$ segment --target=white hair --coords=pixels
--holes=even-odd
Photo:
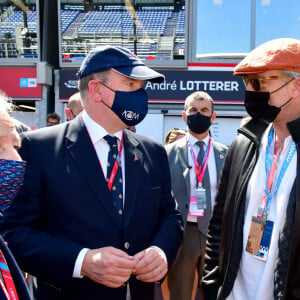
[[[0,110],[1,112],[5,112],[9,114],[12,112],[14,107],[11,101],[11,97],[10,99],[4,92],[0,90]]]
[[[282,70],[283,72],[284,73],[292,77],[296,78],[300,77],[300,73],[298,72],[287,70]]]
[[[10,98],[8,98],[6,94],[0,90],[0,126],[9,128],[10,127],[14,127],[14,121],[10,116],[10,115],[13,110],[13,105]]]

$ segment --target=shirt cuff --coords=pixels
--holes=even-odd
[[[87,248],[83,248],[79,253],[75,262],[75,264],[72,277],[75,278],[82,278],[85,276],[81,275],[81,271],[83,260],[85,256],[85,255],[89,249]]]

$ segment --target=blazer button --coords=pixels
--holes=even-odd
[[[128,242],[125,242],[124,245],[124,247],[126,250],[129,249],[130,245]]]

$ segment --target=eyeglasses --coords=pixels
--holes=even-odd
[[[262,77],[251,77],[245,76],[244,75],[243,80],[246,87],[250,82],[251,87],[256,91],[260,91],[262,86],[266,81],[271,80],[276,80],[281,78],[290,77],[287,75],[272,75],[274,76]],[[293,80],[294,78],[293,76],[286,84]]]

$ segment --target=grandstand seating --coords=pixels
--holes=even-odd
[[[4,21],[3,20],[0,24],[0,36],[4,36],[5,34],[9,34],[13,37],[15,37],[15,27],[19,26],[20,27],[24,27],[24,19],[23,12],[19,10],[16,10],[16,11]],[[37,15],[36,11],[31,11],[27,13],[27,17],[28,31],[31,32],[37,33]]]
[[[176,29],[176,35],[179,36],[184,36],[186,31],[185,24],[185,12],[184,10],[180,10],[178,16],[178,21]]]
[[[72,60],[83,57],[89,50],[97,44],[106,43],[125,46],[133,50],[134,30],[138,39],[138,55],[143,58],[152,57],[156,59],[170,59],[174,53],[184,46],[185,28],[185,9],[175,10],[172,6],[160,7],[142,7],[138,8],[135,15],[130,8],[115,6],[105,6],[101,9],[87,12],[83,10],[83,6],[67,6],[61,10],[60,17],[60,29],[63,37],[62,41],[63,53],[70,54]],[[24,27],[24,16],[21,10],[16,9],[1,18],[0,25],[0,57],[18,57],[16,42],[16,27]],[[28,32],[33,33],[37,33],[37,15],[36,11],[29,11],[27,15]],[[169,45],[161,45],[159,40],[164,41],[159,37],[174,37],[169,39]],[[34,51],[31,53],[19,53],[24,57],[36,57]],[[135,29],[134,26],[134,15],[136,16]],[[165,48],[159,53],[160,48]]]
[[[86,12],[79,10],[63,9],[61,15],[61,29],[63,36],[63,52],[67,54],[69,62],[71,52],[71,60],[78,56],[83,57],[92,46],[88,42],[100,44],[108,43],[118,45],[124,45],[133,51],[134,21],[134,15],[131,10],[124,7],[116,6],[105,6],[104,9]],[[138,43],[137,54],[142,58],[146,58],[150,56],[159,59],[170,59],[174,53],[184,45],[185,27],[185,12],[184,8],[178,11],[173,9],[173,7],[141,7],[136,12],[136,34],[138,38]],[[157,53],[159,40],[159,36],[173,36],[171,50],[167,52],[164,49],[161,54]],[[181,37],[180,41],[176,41],[176,37]],[[77,48],[79,40],[82,44]],[[74,43],[69,41],[76,39]]]
[[[104,35],[133,35],[133,18],[131,13],[124,8],[106,9],[102,11],[94,11],[84,12],[63,10],[61,24],[62,24],[61,29],[65,37],[70,36],[74,31],[70,33],[67,29],[71,25],[75,18],[79,16],[84,21],[80,23],[77,22],[78,26],[76,33],[83,37],[91,37],[97,34],[101,36]],[[172,14],[172,10],[160,9],[156,8],[152,10],[138,10],[136,14],[136,31],[138,35],[142,35],[146,32],[148,36],[155,36],[158,34],[163,34],[164,28],[168,18],[170,18]]]
[[[79,13],[79,11],[77,10],[62,10],[61,13],[61,31],[63,34],[66,30],[78,15]]]
[[[22,49],[22,51],[18,51],[21,49],[17,49],[16,34],[16,28],[24,28],[24,15],[21,10],[15,9],[17,10],[12,10],[5,14],[2,14],[1,18],[0,27],[0,57],[16,57],[20,56],[25,57],[37,57],[36,49],[37,49],[36,45],[28,49]],[[27,14],[27,33],[29,33],[30,37],[25,37],[33,41],[32,36],[37,34],[37,15],[36,11],[29,11]],[[36,44],[36,40],[34,43]]]

